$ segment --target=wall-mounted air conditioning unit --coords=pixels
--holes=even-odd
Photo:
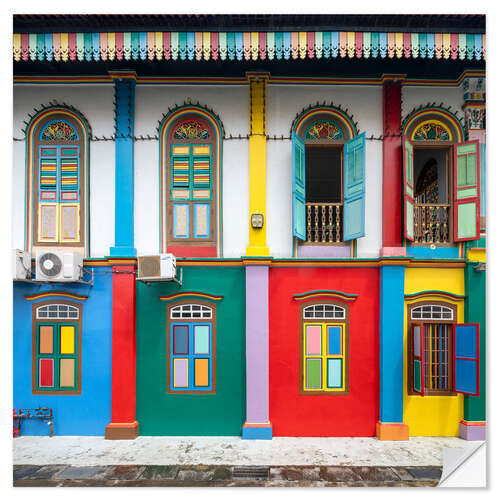
[[[13,249],[13,280],[27,280],[31,279],[31,257],[30,253],[19,249]]]
[[[176,257],[172,254],[159,254],[161,255],[147,256],[138,256],[138,280],[148,280],[152,281],[157,280],[176,280]]]
[[[50,250],[46,251],[41,251],[37,252],[36,261],[36,281],[62,281],[66,282],[79,281],[82,279],[83,271],[83,257],[82,253],[57,250]]]

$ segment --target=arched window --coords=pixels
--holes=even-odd
[[[88,182],[89,138],[88,125],[82,116],[76,112],[62,107],[52,107],[40,112],[31,120],[27,133],[27,199],[26,222],[26,248],[30,250],[38,248],[62,247],[78,250],[88,256],[89,227],[88,216]]]
[[[216,389],[216,339],[215,304],[201,301],[187,301],[180,303],[167,305],[167,394],[214,394]]]
[[[32,388],[33,394],[81,394],[82,322],[81,313],[81,304],[71,304],[65,301],[50,301],[33,305],[33,315]]]
[[[403,168],[404,198],[404,233],[411,246],[426,246],[430,244],[440,246],[450,246],[457,242],[478,239],[480,223],[479,212],[480,186],[479,163],[479,146],[477,141],[465,142],[465,132],[458,118],[447,110],[438,106],[430,106],[415,111],[403,121],[403,134],[404,164]]]
[[[300,394],[345,394],[349,392],[349,305],[322,300],[300,306]]]
[[[295,238],[294,253],[297,246],[297,240],[308,246],[333,245],[343,246],[347,242],[364,235],[365,179],[365,147],[364,134],[359,135],[356,126],[348,115],[342,109],[331,106],[317,106],[309,109],[298,117],[292,125],[293,195],[293,233]]]
[[[203,108],[187,106],[174,111],[164,119],[160,127],[160,146],[161,150],[160,167],[161,198],[160,239],[162,252],[170,251],[178,256],[207,257],[221,256],[221,148],[222,144],[221,125],[215,117]]]

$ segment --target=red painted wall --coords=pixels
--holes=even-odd
[[[273,436],[375,436],[375,426],[379,416],[379,367],[378,356],[379,290],[379,268],[354,269],[350,268],[299,268],[289,269],[271,268],[269,280],[270,314],[269,342],[270,346],[270,388],[269,392],[270,418],[273,428]],[[358,295],[357,299],[350,303],[349,338],[349,395],[299,395],[299,330],[300,326],[299,303],[293,299],[293,295],[319,289],[335,290]]]

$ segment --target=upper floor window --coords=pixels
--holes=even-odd
[[[334,245],[349,241],[364,235],[365,183],[365,134],[358,135],[356,127],[342,110],[331,107],[317,107],[309,110],[296,119],[292,127],[293,195],[293,235],[304,244],[315,245]]]
[[[88,220],[87,216],[88,192],[88,128],[84,119],[75,112],[64,108],[57,107],[47,109],[35,116],[30,123],[27,134],[28,146],[27,164],[28,178],[26,224],[26,249],[39,247],[68,247],[88,252]]]
[[[431,244],[442,246],[452,245],[456,242],[479,239],[480,217],[479,207],[480,199],[479,146],[477,141],[464,142],[464,131],[456,117],[444,109],[431,107],[419,110],[406,119],[403,127],[404,222],[405,237],[415,246],[425,246]]]
[[[49,302],[41,304],[33,304],[33,327],[32,378],[32,390],[34,394],[81,394],[81,352],[82,348],[81,313],[81,304],[72,305],[65,302]]]
[[[162,122],[160,138],[161,142],[161,243],[162,251],[171,251],[178,256],[211,257],[220,256],[221,250],[220,210],[221,196],[220,184],[221,180],[221,136],[219,124],[213,116],[204,110],[195,107],[180,109]]]

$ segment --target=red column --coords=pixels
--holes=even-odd
[[[383,129],[384,133],[383,146],[383,194],[382,249],[381,254],[385,256],[405,254],[402,244],[402,200],[401,195],[402,183],[401,122],[401,77],[383,79]]]
[[[138,435],[138,423],[135,419],[136,387],[136,318],[135,314],[136,284],[135,265],[113,265],[113,296],[112,329],[112,407],[111,423],[105,429],[105,439],[135,439]]]

